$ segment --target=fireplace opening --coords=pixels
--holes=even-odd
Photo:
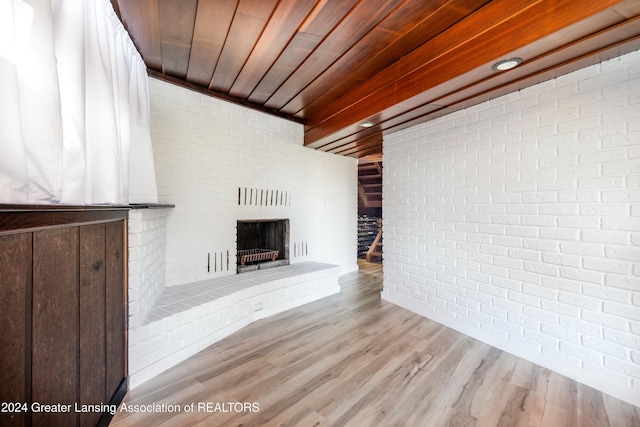
[[[240,273],[259,269],[270,268],[289,264],[289,219],[271,219],[269,220],[247,220],[237,221],[237,272]]]

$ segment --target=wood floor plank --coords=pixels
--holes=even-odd
[[[359,271],[340,277],[341,293],[254,323],[131,391],[125,397],[125,404],[175,404],[182,408],[193,403],[196,411],[137,413],[118,412],[111,425],[115,427],[145,425],[172,426],[377,426],[570,427],[625,427],[640,426],[640,409],[519,358],[496,349],[380,299],[383,275],[381,265],[362,262]]]

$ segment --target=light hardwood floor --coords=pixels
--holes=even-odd
[[[254,323],[131,391],[125,397],[126,405],[179,404],[180,412],[133,413],[117,412],[111,426],[357,426],[494,426],[605,427],[640,426],[640,409],[475,340],[406,310],[380,300],[382,273],[380,265],[361,263],[360,271],[340,277],[341,293]],[[229,401],[248,405],[234,405],[243,411],[235,412]],[[192,403],[196,404],[194,413],[183,410]]]

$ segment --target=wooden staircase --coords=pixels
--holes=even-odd
[[[382,242],[382,226],[383,225],[379,224],[378,232],[374,240],[366,254],[366,258],[367,262],[381,262],[383,254],[382,249],[383,245]]]
[[[382,207],[382,163],[379,162],[358,163],[358,194],[362,205],[368,208],[378,208]]]
[[[365,215],[362,219],[362,223],[359,222],[359,247],[359,256],[364,256],[368,262],[381,262],[383,254],[382,247],[382,226],[380,217],[382,205],[382,163],[376,159],[365,160],[361,159],[358,165],[358,181],[359,215]],[[363,212],[368,212],[369,217],[366,216]],[[365,254],[363,248],[367,248]]]

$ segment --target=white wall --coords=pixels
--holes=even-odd
[[[634,52],[384,137],[384,285],[383,298],[499,348],[532,361],[636,405],[640,403],[640,52]]]
[[[175,204],[167,220],[167,286],[235,273],[236,220],[244,219],[290,218],[291,263],[310,260],[340,265],[342,273],[356,269],[357,163],[355,159],[325,153],[303,147],[303,129],[302,125],[233,104],[154,79],[150,79],[152,134],[158,189],[159,203]],[[238,188],[246,188],[287,194],[289,202],[284,204],[261,206],[238,204]],[[307,247],[307,252],[294,254],[294,245]],[[211,257],[209,273],[207,269],[208,253]],[[227,270],[227,251],[231,260]]]
[[[166,282],[166,228],[167,216],[170,212],[170,208],[152,208],[148,209],[133,209],[129,212],[128,223],[128,294],[129,304],[128,311],[130,328],[134,329],[140,326],[164,290]]]

